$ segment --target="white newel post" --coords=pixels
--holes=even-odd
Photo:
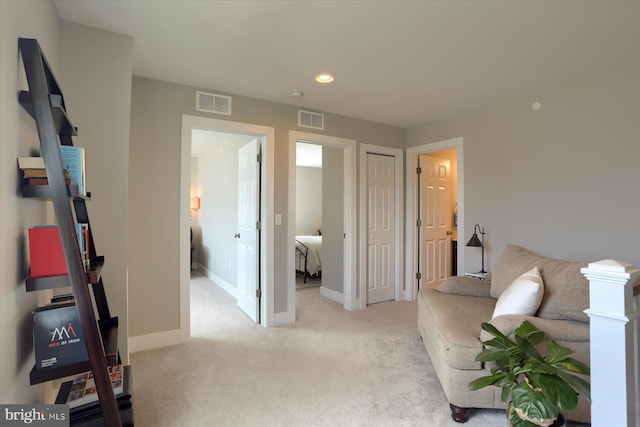
[[[633,284],[640,274],[639,270],[634,270],[630,264],[611,260],[604,260],[590,264],[581,271],[590,282],[589,307],[585,312],[590,318],[590,339],[591,397],[592,425],[596,427],[617,426],[636,427],[635,347],[634,322],[638,315],[633,306]]]

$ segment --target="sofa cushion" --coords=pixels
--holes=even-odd
[[[517,277],[537,266],[545,285],[544,297],[536,315],[542,318],[555,319],[567,319],[588,322],[588,316],[583,312],[588,308],[589,290],[589,283],[585,276],[580,273],[580,268],[585,267],[588,263],[571,262],[543,257],[533,253],[524,248],[514,245],[507,245],[503,251],[496,265],[492,275],[491,294],[494,298],[499,298],[502,293]]]
[[[496,302],[495,298],[450,294],[427,288],[423,288],[418,295],[418,304],[423,308],[422,312],[431,317],[425,326],[428,333],[435,336],[423,337],[425,340],[429,339],[434,345],[439,358],[451,367],[457,369],[482,369],[481,363],[475,361],[475,357],[482,349],[482,344],[479,339],[481,328],[481,323],[489,321]]]
[[[534,268],[524,273],[515,280],[499,297],[494,310],[492,318],[502,315],[510,315],[516,314],[533,316],[539,308],[544,292],[543,282],[537,267]]]

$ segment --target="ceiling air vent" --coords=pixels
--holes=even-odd
[[[204,112],[228,115],[231,115],[231,111],[232,97],[223,95],[196,91],[196,110]]]
[[[324,130],[324,115],[319,113],[309,112],[310,111],[298,110],[298,126],[303,127]]]

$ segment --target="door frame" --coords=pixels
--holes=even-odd
[[[260,284],[262,291],[262,300],[260,306],[260,323],[267,327],[275,325],[274,299],[275,295],[274,288],[275,277],[274,254],[274,198],[275,132],[274,128],[259,125],[188,115],[182,115],[180,190],[180,234],[180,266],[179,273],[180,295],[180,329],[182,341],[186,341],[190,336],[190,270],[189,266],[190,248],[190,234],[189,230],[190,220],[191,145],[192,129],[199,129],[219,132],[249,134],[262,138],[261,197],[260,207],[262,222],[260,248]]]
[[[458,205],[458,241],[465,236],[464,231],[464,169],[463,140],[462,136],[408,148],[406,150],[406,193],[405,197],[406,203],[406,221],[407,225],[405,247],[406,258],[405,287],[405,300],[416,300],[418,289],[416,275],[418,265],[417,252],[418,237],[415,225],[418,218],[417,192],[418,186],[418,177],[415,172],[418,164],[418,156],[450,148],[457,148],[457,183]],[[457,256],[457,271],[462,273],[464,264],[464,251],[462,245],[458,245]]]
[[[360,299],[360,308],[366,308],[367,302],[367,285],[366,281],[367,267],[367,223],[366,219],[367,205],[367,169],[368,165],[367,154],[387,155],[394,158],[395,204],[395,254],[395,301],[403,300],[404,282],[403,255],[404,241],[404,218],[403,185],[404,166],[403,161],[403,150],[394,148],[367,144],[360,144],[360,189],[359,206],[360,218],[359,231],[360,235],[359,244],[359,269],[360,295],[365,297]]]
[[[289,130],[289,163],[287,229],[287,272],[288,278],[287,309],[286,316],[289,323],[295,323],[295,294],[296,290],[295,275],[295,223],[296,211],[295,207],[296,177],[296,142],[300,140],[343,149],[344,157],[344,224],[345,230],[344,249],[343,292],[341,301],[345,310],[354,310],[360,308],[361,304],[357,296],[357,282],[355,266],[356,254],[356,167],[356,140],[298,131]],[[332,295],[335,299],[339,299],[339,294]]]

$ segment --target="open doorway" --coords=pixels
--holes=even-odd
[[[322,146],[323,150],[323,176],[330,180],[323,179],[323,191],[326,195],[329,189],[327,186],[334,186],[339,200],[335,200],[328,205],[323,200],[322,235],[323,254],[322,267],[323,286],[321,288],[322,295],[341,303],[346,310],[357,309],[360,302],[359,290],[357,286],[354,266],[356,245],[355,232],[355,182],[356,164],[355,149],[356,141],[347,139],[290,130],[289,139],[289,205],[287,225],[289,242],[287,255],[288,263],[288,319],[295,323],[296,259],[296,163],[297,142],[302,142]],[[333,262],[340,263],[334,269],[329,269],[327,264],[333,261],[329,258],[334,258]],[[331,182],[331,178],[340,179],[341,187],[336,189],[336,182]],[[330,281],[328,276],[330,270],[334,272]],[[335,245],[334,249],[327,250],[328,245]],[[329,219],[328,215],[337,216]],[[329,169],[328,162],[332,164]]]
[[[200,117],[184,115],[182,128],[180,203],[180,336],[185,341],[190,335],[190,296],[189,292],[191,250],[190,249],[191,196],[192,168],[192,142],[194,131],[220,132],[248,136],[257,141],[262,151],[262,166],[259,173],[261,184],[259,193],[256,197],[256,207],[259,211],[261,222],[259,229],[259,252],[257,268],[261,292],[260,296],[262,303],[259,310],[259,322],[265,326],[271,326],[275,323],[274,302],[274,253],[267,248],[273,247],[274,193],[273,189],[274,173],[274,129],[268,127]],[[232,238],[236,230],[228,230]],[[226,265],[222,259],[222,266]]]
[[[191,188],[190,195],[192,251],[192,267],[198,270],[237,300],[238,305],[252,321],[259,323],[259,307],[260,299],[256,297],[256,289],[260,289],[258,276],[259,250],[256,240],[256,217],[259,212],[257,195],[260,191],[260,181],[255,179],[260,166],[256,161],[256,154],[252,154],[247,162],[243,153],[251,151],[262,145],[261,136],[197,129],[192,130],[191,157]]]
[[[323,217],[327,217],[322,210],[328,206],[324,201],[323,181],[327,178],[323,174],[323,149],[322,145],[296,141],[296,159],[295,238],[295,255],[296,291],[313,288],[318,288],[322,286],[323,235]]]
[[[409,226],[407,231],[406,248],[407,257],[406,270],[408,299],[415,299],[418,291],[423,286],[436,286],[445,278],[459,273],[464,265],[464,252],[457,244],[457,236],[464,237],[464,217],[463,138],[456,138],[409,148],[406,152],[406,178],[407,222]],[[443,174],[447,175],[447,183],[441,185],[437,183]],[[444,185],[449,187],[445,192]]]

